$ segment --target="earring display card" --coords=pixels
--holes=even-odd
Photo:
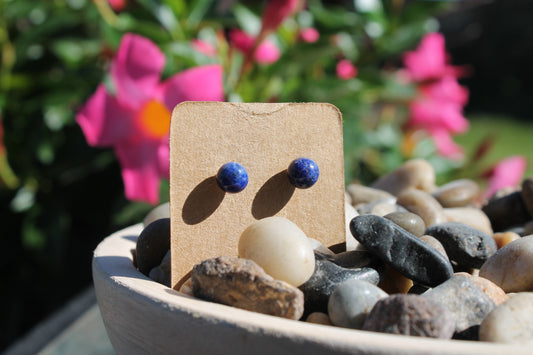
[[[175,107],[172,117],[170,139],[170,186],[172,286],[179,287],[195,264],[208,258],[224,255],[236,256],[239,237],[246,227],[255,221],[266,217],[277,216],[285,217],[295,223],[311,238],[317,239],[327,246],[345,241],[344,184],[344,171],[342,129],[342,118],[338,109],[332,105],[324,103],[290,103],[276,104],[254,103],[190,102],[184,102]],[[317,183],[307,189],[296,189],[289,181],[286,170],[293,160],[301,157],[312,159],[319,166],[320,174]],[[242,164],[248,173],[248,184],[243,191],[236,193],[226,193],[216,183],[216,173],[223,164],[233,161]]]

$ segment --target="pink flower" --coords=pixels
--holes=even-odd
[[[410,118],[408,124],[410,126],[419,127],[429,131],[440,129],[444,129],[451,133],[461,133],[466,131],[469,127],[469,123],[462,113],[462,105],[449,101],[438,99],[434,99],[430,97],[422,97],[421,99],[413,101],[410,105]]]
[[[347,59],[343,59],[338,62],[336,66],[336,71],[337,75],[340,79],[347,80],[351,79],[357,76],[358,72],[356,67]]]
[[[108,0],[108,1],[110,5],[113,9],[114,10],[118,12],[122,10],[123,10],[126,5],[126,0]]]
[[[122,39],[116,56],[111,65],[111,76],[115,89],[115,95],[111,95],[102,83],[77,114],[76,119],[82,129],[89,144],[93,146],[113,146],[121,165],[126,197],[132,200],[146,201],[154,204],[158,202],[160,178],[169,178],[169,128],[171,111],[176,104],[188,100],[223,101],[222,70],[218,65],[203,66],[185,70],[160,83],[160,76],[165,64],[165,56],[154,43],[143,37],[133,34],[126,34]]]
[[[300,38],[305,42],[310,43],[314,43],[319,40],[320,35],[318,31],[314,28],[310,27],[306,27],[308,28],[303,28],[300,32]]]
[[[469,93],[467,89],[459,84],[456,78],[450,75],[446,75],[439,80],[430,83],[421,85],[420,90],[428,97],[432,98],[456,103],[462,106],[466,105],[468,101]]]
[[[448,65],[448,58],[445,48],[445,40],[443,35],[439,33],[429,33],[423,37],[419,45],[416,50],[408,52],[404,54],[404,64],[412,79],[416,81],[421,81],[439,78],[447,74],[457,75],[458,71],[453,67]]]
[[[487,198],[491,197],[494,193],[503,188],[517,186],[521,181],[525,172],[527,163],[526,158],[522,156],[512,156],[498,162],[490,171],[489,176],[488,187],[484,195]]]
[[[298,10],[300,4],[300,0],[269,0],[262,15],[262,27],[261,32],[268,32],[275,31],[284,20]]]
[[[261,64],[270,64],[276,62],[280,57],[280,52],[273,42],[266,40],[258,45],[254,53],[254,57],[255,61]],[[247,54],[254,49],[255,38],[241,30],[237,29],[230,31],[229,36],[231,43],[239,50],[245,54]]]
[[[191,46],[198,52],[203,54],[209,57],[213,57],[216,56],[217,52],[216,48],[214,46],[207,42],[197,39],[193,39],[191,42]]]

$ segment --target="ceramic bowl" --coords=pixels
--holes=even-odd
[[[95,251],[92,265],[94,285],[99,306],[108,335],[117,354],[291,354],[428,354],[510,354],[527,353],[528,349],[513,345],[453,340],[442,340],[375,333],[301,322],[255,313],[193,298],[153,281],[134,268],[131,252],[143,227],[140,223],[113,234],[102,241]]]

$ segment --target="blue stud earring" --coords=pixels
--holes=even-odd
[[[314,185],[317,181],[319,176],[319,169],[317,164],[313,160],[306,158],[299,158],[292,161],[287,169],[287,173],[291,184],[297,188],[304,189],[309,188]]]
[[[218,185],[223,191],[231,193],[236,193],[242,191],[247,186],[248,182],[248,175],[246,169],[240,164],[236,162],[230,162],[223,165],[218,171],[216,176],[216,180]]]

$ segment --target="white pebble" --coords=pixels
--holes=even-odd
[[[312,246],[305,233],[294,223],[282,217],[268,217],[255,222],[245,229],[240,238],[238,245],[238,253],[240,258],[251,259],[264,269],[264,271],[275,279],[285,281],[294,286],[299,286],[308,280],[314,272],[315,264],[314,252]]]
[[[533,345],[533,293],[523,292],[515,295],[500,305],[488,314],[480,325],[479,333],[479,337],[481,341],[497,342],[502,343],[517,343]]]

